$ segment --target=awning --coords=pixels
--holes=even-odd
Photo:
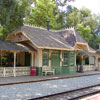
[[[97,49],[96,52],[100,52],[100,49]]]
[[[32,51],[36,51],[34,48],[27,44],[23,44],[12,42],[10,42],[0,41],[0,50],[4,51],[2,50],[9,51],[27,51],[25,52]]]
[[[96,56],[100,56],[98,54],[90,52],[86,50],[82,50],[84,51],[79,51],[78,54],[79,56],[83,55],[87,55]]]

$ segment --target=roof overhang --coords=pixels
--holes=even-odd
[[[90,49],[88,44],[86,43],[84,43],[76,42],[75,46],[75,50],[80,50],[78,51],[87,50],[88,52],[97,53],[95,52],[97,51],[93,50]]]
[[[38,47],[41,49],[48,49],[57,50],[61,50],[74,51],[76,49],[73,48],[69,49],[65,48],[61,48],[53,47]]]
[[[99,55],[95,53],[89,52],[86,50],[82,50],[84,51],[79,51],[78,54],[80,56],[84,55],[83,56],[85,55],[88,56],[99,56]]]
[[[4,51],[9,52],[7,51],[12,52],[22,52],[20,51],[29,52],[36,52],[36,51],[32,46],[31,48],[28,44],[26,45],[27,44],[22,44],[13,42],[9,42],[1,41],[0,42],[1,47],[0,45],[0,51],[2,51],[6,52]]]

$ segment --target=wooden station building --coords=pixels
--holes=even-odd
[[[38,75],[42,75],[44,71],[45,72],[52,72],[55,74],[71,74],[76,73],[79,69],[78,65],[83,65],[83,71],[91,71],[98,70],[98,54],[96,54],[96,51],[91,48],[88,44],[78,33],[74,28],[70,28],[62,30],[57,31],[49,30],[37,27],[29,26],[30,25],[25,25],[21,27],[12,32],[7,36],[6,41],[7,42],[0,41],[0,66],[1,64],[0,71],[0,76],[13,76],[30,75],[30,67],[34,66],[36,68],[37,74]]]

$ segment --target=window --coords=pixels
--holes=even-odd
[[[58,66],[56,67],[60,66],[60,51],[53,50],[51,56],[51,66],[56,66],[54,67]]]
[[[47,50],[43,50],[43,66],[48,66],[49,62],[49,51]]]
[[[68,64],[68,53],[67,52],[63,52],[63,56],[62,54],[63,58],[63,63],[62,61],[63,66],[67,66]]]
[[[89,57],[85,57],[85,65],[89,65]]]
[[[74,65],[74,52],[70,52],[70,65]]]
[[[91,65],[95,65],[95,57],[91,56],[93,57],[89,57],[89,64]]]

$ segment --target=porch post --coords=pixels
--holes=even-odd
[[[14,77],[16,77],[16,52],[14,52]]]
[[[31,56],[31,68],[33,65],[33,59],[34,55],[32,51]]]
[[[2,66],[2,50],[1,52],[1,68]]]
[[[51,67],[51,52],[53,51],[49,50],[49,59],[50,57],[49,62],[49,67]]]
[[[83,64],[83,56],[82,54],[81,61],[82,66]]]
[[[98,68],[98,58],[99,57],[95,56],[95,64],[97,70]]]
[[[62,49],[60,52],[60,67],[62,67]]]
[[[75,60],[74,58],[75,63],[74,61],[76,67],[76,51],[75,53],[75,58],[74,56]]]

